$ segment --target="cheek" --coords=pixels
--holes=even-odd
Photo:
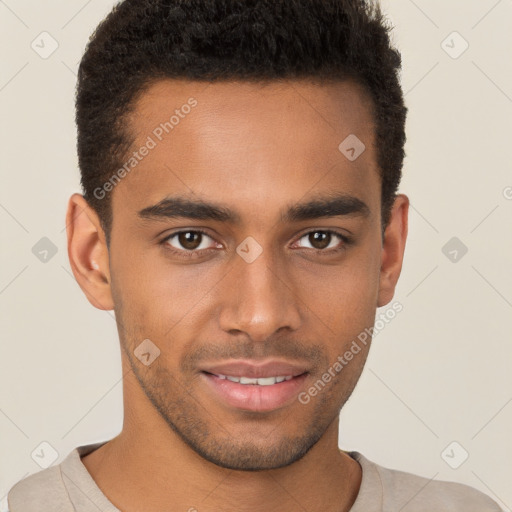
[[[145,336],[164,340],[173,335],[183,326],[189,326],[208,307],[215,293],[215,287],[222,277],[221,269],[206,264],[196,265],[179,265],[165,257],[164,248],[153,248],[149,251],[141,251],[132,246],[112,254],[112,285],[116,304],[121,304],[124,321],[129,323],[133,328],[144,329]]]
[[[376,310],[379,282],[379,261],[375,254],[380,255],[377,247],[373,251],[361,246],[352,250],[345,260],[336,266],[323,265],[317,265],[306,270],[302,269],[294,278],[297,292],[304,302],[313,319],[328,337],[336,336],[340,339],[345,340],[357,335],[366,327],[372,326]]]

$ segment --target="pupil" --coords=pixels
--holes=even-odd
[[[323,249],[327,247],[328,247],[331,238],[331,234],[326,232],[316,232],[309,235],[310,241],[310,242],[315,248],[319,249]]]

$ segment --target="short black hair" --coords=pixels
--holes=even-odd
[[[251,81],[262,82],[308,79],[316,82],[354,80],[371,96],[378,166],[381,178],[382,220],[383,230],[387,224],[401,178],[404,155],[406,109],[400,83],[401,55],[390,42],[391,26],[377,3],[368,0],[125,0],[116,4],[90,37],[79,67],[76,95],[77,149],[84,198],[97,213],[109,243],[112,220],[110,192],[104,197],[96,193],[124,163],[134,140],[126,121],[136,101],[149,86],[161,79],[182,79],[194,81]]]

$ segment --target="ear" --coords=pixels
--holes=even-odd
[[[403,258],[408,230],[408,220],[409,200],[407,196],[403,194],[398,194],[395,199],[392,209],[389,223],[385,230],[381,258],[380,281],[377,307],[383,306],[389,303],[392,299],[394,295],[396,285],[401,272]]]
[[[97,214],[89,205],[82,195],[75,193],[69,198],[66,220],[67,242],[68,255],[72,271],[79,285],[89,301],[95,307],[102,310],[112,310],[114,306],[110,284],[109,254],[104,232]]]

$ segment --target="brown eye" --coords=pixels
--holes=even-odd
[[[179,233],[177,238],[182,247],[188,250],[194,250],[198,248],[201,242],[202,234],[195,232],[183,232]]]
[[[299,246],[302,248],[307,248],[327,253],[334,251],[343,249],[350,244],[350,239],[346,236],[331,230],[315,230],[305,234],[299,239]]]
[[[313,232],[308,235],[308,239],[312,246],[316,249],[324,249],[329,246],[332,237],[331,233],[323,231],[316,231],[318,232]]]
[[[188,231],[183,231],[175,233],[162,241],[178,251],[186,252],[187,251],[196,251],[211,248],[213,241],[211,237],[201,231],[195,230],[190,230]]]

